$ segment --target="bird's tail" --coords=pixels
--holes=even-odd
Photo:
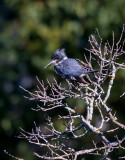
[[[94,71],[89,71],[83,72],[86,74],[92,73],[99,72],[98,70],[92,70]]]
[[[84,84],[92,84],[93,82],[88,75],[88,74],[98,72],[97,70],[92,70],[94,71],[87,71],[83,73],[86,74],[82,77],[77,77],[77,81]]]

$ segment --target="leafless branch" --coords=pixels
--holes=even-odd
[[[36,111],[41,110],[45,112],[61,107],[63,109],[68,111],[67,115],[64,116],[58,115],[58,119],[62,122],[64,130],[60,131],[56,128],[53,121],[51,117],[47,116],[44,131],[47,134],[43,133],[43,132],[40,126],[35,125],[34,129],[30,132],[25,131],[21,128],[20,134],[18,138],[22,138],[26,139],[30,143],[35,144],[40,147],[46,149],[46,154],[43,155],[38,153],[34,152],[34,155],[41,159],[61,159],[65,160],[70,159],[77,159],[79,155],[92,154],[95,156],[98,156],[106,160],[111,160],[110,153],[116,149],[121,150],[125,150],[123,143],[125,140],[125,136],[119,137],[116,132],[121,129],[125,132],[125,125],[120,122],[120,119],[117,118],[117,114],[114,114],[113,108],[109,104],[112,89],[114,85],[114,81],[117,75],[116,74],[118,70],[125,70],[125,61],[119,61],[120,56],[125,56],[124,45],[125,40],[124,37],[124,25],[123,30],[119,39],[118,42],[115,42],[115,35],[113,31],[112,36],[112,42],[111,46],[108,40],[102,47],[102,39],[97,29],[97,37],[93,35],[89,36],[90,49],[86,49],[90,54],[89,58],[85,56],[85,63],[79,60],[86,69],[93,69],[93,63],[98,69],[99,73],[94,73],[94,77],[95,79],[91,85],[72,84],[72,90],[70,89],[70,85],[68,81],[66,81],[67,88],[65,87],[54,79],[51,84],[48,80],[46,85],[42,80],[41,82],[37,76],[38,83],[35,91],[31,92],[21,87],[28,95],[27,97],[25,96],[28,100],[34,100],[38,102],[37,108],[31,108]],[[68,140],[74,140],[78,139],[78,141],[82,140],[83,141],[90,132],[101,140],[99,141],[99,145],[93,137],[90,137],[90,142],[93,141],[93,148],[85,148],[78,151],[74,145],[72,148],[67,145]],[[86,117],[77,112],[77,106],[70,106],[67,101],[69,99],[79,99],[83,100],[84,108],[86,105]],[[93,123],[96,116],[94,111],[97,111],[100,118],[100,123],[98,127]],[[114,137],[115,141],[110,140],[109,138],[112,134],[116,136],[116,134],[118,138]],[[103,126],[109,124],[109,129],[104,130]],[[119,159],[124,159],[125,157],[119,155]],[[106,88],[104,87],[103,83],[107,83]],[[98,43],[98,37],[100,41]],[[120,96],[124,96],[124,93]]]

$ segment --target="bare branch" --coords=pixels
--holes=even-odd
[[[111,46],[108,40],[102,47],[102,39],[97,29],[97,39],[95,35],[89,36],[90,49],[86,49],[89,53],[89,59],[85,54],[84,56],[85,62],[79,60],[82,65],[88,70],[89,69],[93,70],[93,63],[97,66],[99,72],[93,74],[94,81],[89,85],[85,85],[78,83],[75,84],[66,80],[67,87],[65,87],[54,78],[51,84],[48,79],[46,84],[37,77],[37,85],[35,91],[31,92],[22,87],[21,88],[29,95],[24,97],[30,100],[35,100],[37,103],[37,107],[32,109],[36,111],[42,110],[47,113],[47,111],[60,107],[63,109],[68,111],[66,116],[58,115],[58,119],[63,126],[63,131],[61,131],[55,127],[55,125],[51,117],[47,116],[46,119],[45,128],[43,129],[35,124],[35,127],[29,133],[21,128],[18,138],[22,138],[26,139],[29,143],[34,144],[46,150],[46,154],[42,155],[34,151],[34,155],[40,159],[59,159],[68,160],[66,159],[76,160],[79,155],[91,154],[106,160],[111,160],[110,153],[114,151],[114,149],[125,150],[123,143],[125,142],[125,137],[119,138],[119,135],[117,133],[120,129],[125,130],[125,125],[121,123],[116,114],[113,113],[112,108],[108,103],[110,99],[112,89],[114,86],[115,79],[117,75],[116,74],[118,70],[125,70],[125,64],[124,60],[120,63],[118,59],[125,55],[124,46],[125,41],[124,38],[124,25],[122,32],[118,42],[115,42],[115,35],[112,31],[112,42]],[[90,132],[91,132],[93,136],[96,135],[100,139],[99,143],[91,135],[89,142],[90,143],[92,142],[93,147],[88,149],[86,148],[82,148],[77,152],[74,144],[71,148],[67,142],[72,140],[72,144],[74,140],[83,141]],[[86,116],[84,113],[84,116],[77,111],[77,106],[71,106],[68,102],[69,98],[75,100],[79,99],[83,101],[83,106],[86,110]],[[113,135],[117,135],[116,141],[112,141],[109,137]],[[109,128],[104,130],[104,126],[108,124]],[[119,155],[118,159],[124,159],[125,157]],[[22,160],[17,158],[10,155],[13,159]],[[95,118],[100,124],[95,123]],[[125,94],[124,92],[120,97],[124,96]],[[103,83],[106,83],[105,88]],[[99,39],[100,41],[96,40]]]

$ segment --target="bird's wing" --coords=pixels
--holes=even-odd
[[[76,76],[79,75],[77,76],[81,75],[85,70],[86,73],[86,71],[83,67],[83,66],[79,64],[79,62],[74,59],[68,58],[70,59],[66,59],[64,62],[63,64],[62,62],[62,64],[65,69],[65,71],[69,76],[70,74]]]

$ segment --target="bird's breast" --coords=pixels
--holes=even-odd
[[[54,70],[56,73],[57,74],[64,78],[65,76],[64,70],[62,65],[60,66],[59,64],[58,66],[54,66]]]

